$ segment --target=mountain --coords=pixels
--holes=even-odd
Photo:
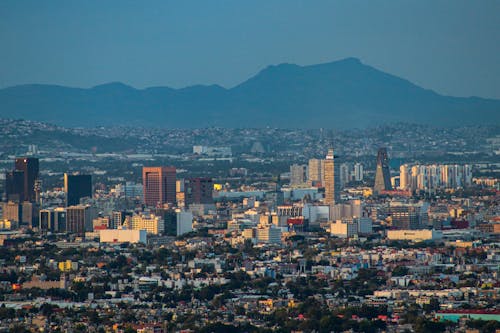
[[[486,99],[476,97],[464,98],[444,96],[415,85],[408,81],[386,73],[364,64],[356,58],[348,58],[343,60],[322,64],[307,66],[284,64],[267,67],[253,77],[229,90],[216,85],[206,86],[200,85],[179,89],[160,87],[137,89],[117,82],[96,86],[89,89],[74,88],[52,85],[20,85],[0,90],[0,117],[43,121],[65,126],[132,125],[163,127],[206,127],[210,126],[231,127],[297,127],[318,128],[361,127],[389,122],[408,122],[446,126],[500,123],[500,100]]]

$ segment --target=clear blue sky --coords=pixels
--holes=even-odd
[[[29,83],[47,83],[81,87],[88,87],[112,81],[120,81],[138,88],[162,85],[180,87],[196,84],[219,84],[229,88],[243,81],[268,65],[287,62],[305,65],[331,61],[347,57],[359,57],[364,63],[407,79],[421,86],[449,95],[500,98],[500,1],[430,0],[358,1],[354,0],[336,1],[289,0],[237,1],[108,1],[42,1],[2,0],[0,4],[0,87]]]

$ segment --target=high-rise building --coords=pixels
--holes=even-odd
[[[340,172],[340,181],[341,187],[345,187],[347,183],[348,183],[351,181],[350,165],[346,163],[342,163],[339,168]]]
[[[176,202],[176,167],[143,167],[143,187],[144,201],[147,206],[160,206],[166,203],[172,204]]]
[[[15,158],[15,170],[24,172],[23,200],[26,201],[35,202],[36,198],[35,189],[35,182],[39,176],[39,162],[38,158],[29,157],[24,157],[20,158]]]
[[[66,224],[67,232],[74,233],[81,235],[88,231],[92,231],[92,218],[91,207],[88,205],[79,205],[67,207],[66,212]]]
[[[192,231],[193,215],[191,212],[183,211],[177,211],[176,222],[176,227],[177,236],[179,236]]]
[[[78,174],[70,175],[66,173],[64,175],[64,190],[66,194],[66,206],[80,205],[80,199],[86,197],[92,197],[92,180],[91,175],[84,175]]]
[[[389,161],[386,148],[379,148],[377,156],[377,162],[375,178],[375,182],[373,190],[375,194],[379,193],[386,190],[392,190],[391,180],[389,166]]]
[[[404,190],[405,190],[410,187],[409,178],[409,169],[407,164],[404,164],[400,166],[400,188]]]
[[[356,163],[354,166],[354,180],[360,182],[358,181],[363,181],[363,175],[364,177],[363,170],[363,165],[360,163]]]
[[[314,185],[323,181],[323,160],[319,159],[311,159],[309,160],[308,171],[308,179],[309,185]]]
[[[324,202],[330,205],[340,201],[340,179],[338,163],[336,167],[334,159],[335,159],[333,148],[330,148],[327,155],[325,160],[323,161],[324,169],[323,167],[324,175],[324,181],[323,185],[325,189],[325,198]]]
[[[14,170],[6,173],[5,188],[6,200],[9,201],[20,202],[24,201],[24,171]]]
[[[212,178],[199,178],[188,178],[184,180],[184,197],[185,203],[188,207],[191,204],[209,204],[213,203],[213,183]]]
[[[295,186],[301,186],[305,184],[307,180],[308,171],[307,165],[302,165],[294,164],[290,166],[290,186],[294,187]]]

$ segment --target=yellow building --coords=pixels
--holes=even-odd
[[[158,217],[153,214],[148,215],[134,215],[131,220],[131,230],[146,230],[147,233],[156,235],[162,233],[164,230],[164,224],[163,219]]]
[[[78,264],[77,262],[73,262],[70,260],[65,260],[67,261],[59,262],[58,265],[59,270],[63,272],[74,271],[78,270]]]

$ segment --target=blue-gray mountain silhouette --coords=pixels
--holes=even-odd
[[[310,66],[283,64],[266,68],[253,77],[235,87],[228,89],[215,85],[209,86],[198,85],[180,89],[161,87],[138,89],[119,83],[104,84],[89,89],[73,88],[51,85],[21,85],[0,90],[0,117],[44,121],[66,126],[131,125],[166,127],[205,127],[210,126],[233,127],[301,127],[320,128],[359,127],[401,121],[446,126],[500,123],[500,100],[485,99],[476,97],[464,98],[444,96],[415,85],[408,81],[363,64],[355,57],[338,61]]]

